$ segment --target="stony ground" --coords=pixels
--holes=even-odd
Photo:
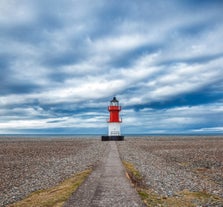
[[[123,142],[118,142],[119,153],[120,153],[122,159],[127,161],[133,163],[144,177],[144,180],[147,186],[152,189],[160,195],[171,196],[178,192],[186,189],[190,191],[203,191],[223,197],[223,137],[181,137],[181,139],[174,137],[150,137],[148,138],[135,138],[129,139]]]
[[[103,156],[106,144],[98,139],[57,139],[29,139],[31,138],[24,139],[14,138],[2,139],[1,137],[0,142],[0,206],[4,206],[15,201],[19,200],[31,192],[52,186],[73,174],[81,171],[97,163]]]
[[[147,137],[143,138],[126,138],[126,141],[121,142],[117,142],[117,144],[121,158],[134,164],[143,176],[147,186],[159,194],[166,196],[170,196],[185,189],[192,191],[206,191],[223,197],[223,137]],[[106,149],[107,142],[101,142],[100,139],[91,139],[81,138],[83,139],[65,138],[61,139],[55,138],[45,139],[35,138],[37,139],[0,138],[0,206],[4,206],[8,204],[23,198],[31,192],[52,186],[73,174],[94,165],[101,160]]]

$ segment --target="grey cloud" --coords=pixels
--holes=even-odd
[[[107,124],[102,122],[106,115],[108,101],[116,94],[125,108],[129,110],[126,115],[126,129],[130,131],[136,119],[139,125],[133,130],[146,132],[175,130],[176,132],[202,128],[214,127],[223,123],[208,120],[216,117],[216,113],[212,110],[215,104],[221,103],[222,97],[222,40],[223,25],[221,21],[222,17],[221,3],[216,1],[194,2],[164,1],[147,1],[131,2],[126,0],[121,2],[113,1],[106,2],[102,0],[93,3],[89,0],[79,1],[23,1],[19,2],[4,2],[4,7],[7,11],[0,19],[0,35],[1,45],[0,68],[1,91],[0,104],[5,117],[0,124],[0,130],[17,128],[22,131],[26,130],[37,131],[32,127],[36,125],[39,130],[43,132],[47,131],[44,127],[54,128],[58,132],[66,132],[62,125],[67,124],[67,132],[71,132],[79,120],[83,128],[96,128],[101,124],[103,129]],[[198,112],[205,117],[199,118],[195,110],[190,110],[188,106],[198,109],[200,105],[211,112],[204,115],[202,109]],[[181,111],[178,115],[172,110],[178,107],[184,108],[189,115]],[[21,119],[20,127],[15,127],[13,120]],[[180,123],[178,129],[174,129],[175,123]],[[12,108],[17,116],[12,116]],[[7,121],[12,117],[12,123]],[[24,121],[28,119],[30,123]]]

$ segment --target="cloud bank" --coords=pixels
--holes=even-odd
[[[123,133],[223,133],[223,127],[223,79],[222,73],[223,57],[223,44],[222,40],[223,32],[222,13],[223,3],[219,1],[168,1],[142,0],[135,2],[123,1],[119,2],[115,0],[110,1],[98,0],[93,2],[89,0],[77,1],[34,1],[22,0],[18,2],[11,0],[2,0],[0,4],[0,115],[0,133],[107,133],[107,128],[106,120],[108,116],[107,104],[116,95],[123,107]]]

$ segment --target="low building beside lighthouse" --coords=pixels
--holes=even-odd
[[[102,136],[102,141],[108,141],[112,140],[116,141],[120,140],[124,140],[124,136],[121,135],[121,128],[120,126],[122,121],[119,115],[119,113],[121,110],[121,106],[119,106],[119,101],[115,98],[117,97],[112,97],[114,98],[110,101],[110,105],[108,106],[108,110],[110,114],[108,122],[108,136]]]

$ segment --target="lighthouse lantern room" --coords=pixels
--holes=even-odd
[[[108,122],[108,136],[102,136],[102,141],[116,140],[116,141],[120,140],[124,140],[124,136],[121,136],[120,125],[120,124],[122,121],[120,117],[119,118],[119,113],[121,110],[121,106],[119,106],[119,101],[115,98],[117,97],[112,97],[114,98],[110,101],[110,105],[108,106],[108,110],[110,114],[110,116]]]

